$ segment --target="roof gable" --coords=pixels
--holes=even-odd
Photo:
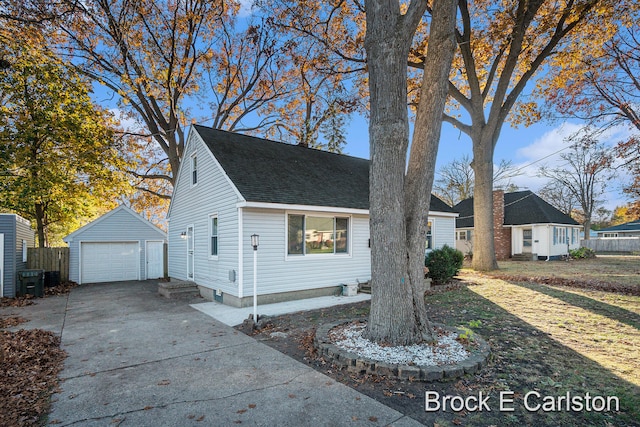
[[[557,209],[529,190],[509,193],[504,193],[504,225],[546,224],[547,223],[573,225],[579,225],[577,222]],[[456,228],[465,228],[474,227],[474,221],[473,198],[469,198],[457,204],[453,209],[460,214],[456,222]]]
[[[63,241],[68,243],[72,241],[80,235],[95,226],[106,221],[119,212],[124,212],[134,218],[146,227],[150,227],[154,232],[159,233],[159,237],[166,238],[166,233],[162,230],[141,216],[130,208],[124,205],[119,205],[119,206],[101,216],[95,220],[81,227],[63,238]]]
[[[288,144],[263,139],[214,129],[194,124],[193,128],[199,135],[236,188],[247,202],[256,202],[359,209],[369,210],[369,160]],[[430,210],[454,213],[452,209],[436,197],[432,195]]]

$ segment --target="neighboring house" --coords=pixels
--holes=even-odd
[[[261,303],[335,294],[341,284],[353,284],[370,280],[369,197],[369,160],[352,157],[193,125],[189,134],[169,210],[169,274],[172,278],[195,282],[206,299],[214,299],[233,306],[251,305],[253,288],[253,250],[250,235],[259,234],[257,285]],[[432,197],[429,219],[431,226],[428,244],[434,247],[454,244],[455,213],[439,199]]]
[[[27,248],[35,247],[35,233],[31,226],[29,221],[15,214],[0,214],[0,297],[7,297],[12,298],[16,296],[17,283],[19,271],[27,269]]]
[[[494,225],[494,241],[497,260],[503,260],[513,257],[525,259],[549,259],[568,254],[569,249],[576,249],[580,247],[580,232],[582,228],[577,222],[554,207],[529,190],[509,193],[494,190],[493,197]],[[460,214],[456,221],[456,247],[465,253],[473,253],[473,240],[478,237],[474,232],[474,221],[473,198],[469,198],[459,203],[452,209]]]
[[[626,223],[602,229],[596,231],[598,238],[619,238],[636,237],[640,237],[640,219]]]
[[[63,239],[69,246],[69,279],[81,284],[88,283],[154,279],[164,277],[164,245],[166,241],[166,233],[126,206],[123,204],[70,234]]]

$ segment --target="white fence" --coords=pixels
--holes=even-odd
[[[589,248],[593,250],[597,253],[604,253],[608,252],[621,253],[640,253],[640,237],[620,237],[618,238],[601,238],[586,240],[581,240],[581,246]]]

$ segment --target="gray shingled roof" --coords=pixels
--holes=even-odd
[[[285,204],[291,204],[361,209],[369,209],[369,160],[302,147],[214,129],[198,125],[193,126],[246,201]],[[453,212],[452,208],[436,197],[432,195],[430,210],[442,212]]]
[[[505,216],[504,221],[504,225],[542,224],[547,223],[575,225],[579,225],[577,222],[557,209],[529,190],[504,194]],[[459,217],[456,221],[456,228],[463,228],[474,227],[474,222],[473,197],[462,201],[452,208],[454,211],[460,213]]]
[[[597,229],[597,233],[612,232],[625,232],[640,231],[640,219],[626,223],[610,227],[598,230]]]

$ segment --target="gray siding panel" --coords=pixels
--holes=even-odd
[[[15,246],[15,216],[11,215],[0,215],[0,233],[4,234],[4,251],[3,268],[4,297],[11,297],[15,296],[16,275],[15,252],[12,248]]]
[[[26,241],[26,247],[34,247],[35,243],[35,235],[28,221],[18,216],[11,214],[2,214],[0,217],[0,233],[4,234],[4,258],[3,262],[4,280],[4,297],[15,297],[17,288],[17,272],[27,268],[27,263],[23,261],[23,240]]]

